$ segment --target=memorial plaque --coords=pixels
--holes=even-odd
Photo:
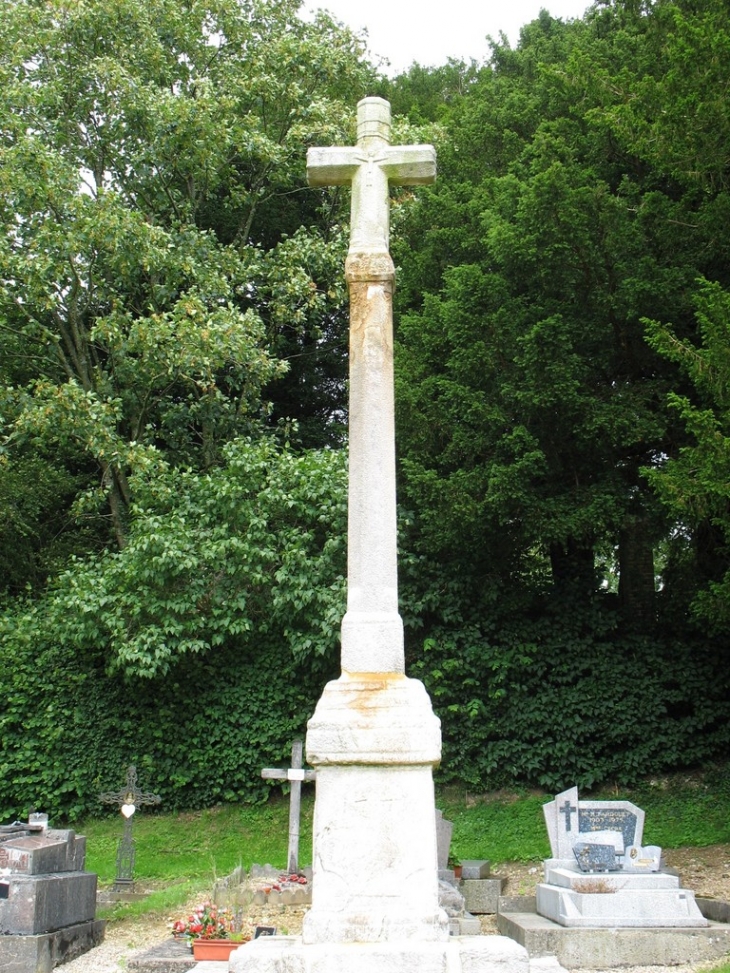
[[[623,854],[625,849],[634,846],[641,846],[643,835],[644,811],[629,801],[584,801],[578,799],[578,790],[574,787],[557,795],[555,800],[543,806],[544,815],[550,841],[552,857],[558,860],[572,860],[574,844],[591,840],[588,836],[595,832],[616,832],[623,836],[623,848],[616,847],[617,854]]]
[[[594,872],[617,871],[619,867],[617,863],[614,845],[577,842],[573,848],[574,855],[579,868],[584,872]]]

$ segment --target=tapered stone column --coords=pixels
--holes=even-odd
[[[435,154],[431,146],[390,147],[390,105],[374,97],[359,104],[357,147],[309,150],[308,177],[313,185],[352,183],[351,243],[345,269],[350,299],[349,491],[348,502],[348,608],[342,623],[342,677],[327,686],[308,727],[307,758],[318,770],[315,814],[313,904],[304,924],[304,942],[372,942],[408,939],[445,940],[448,935],[446,916],[439,910],[432,768],[440,759],[440,728],[422,684],[404,676],[403,628],[398,608],[392,306],[395,273],[389,250],[389,182],[426,183],[435,178]]]

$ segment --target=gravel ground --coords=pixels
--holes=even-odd
[[[160,943],[169,936],[168,917],[148,916],[141,918],[109,922],[104,943],[80,957],[63,965],[63,973],[121,973],[126,967],[127,961],[132,954]],[[680,872],[684,886],[694,890],[698,896],[730,901],[730,844],[706,847],[670,850],[665,853],[667,864]],[[506,878],[505,895],[532,895],[542,876],[542,868],[539,864],[506,863],[492,868],[493,872]],[[276,925],[279,932],[297,935],[300,931],[305,908],[263,909],[249,912],[252,925]],[[653,967],[622,968],[621,973],[693,973],[707,967],[691,966]],[[483,934],[496,934],[496,928],[493,917],[485,916],[481,920]],[[588,973],[588,971],[573,971],[573,973]],[[590,971],[590,973],[605,973],[605,971]]]

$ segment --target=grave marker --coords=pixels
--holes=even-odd
[[[160,804],[161,799],[158,795],[143,793],[137,785],[137,774],[135,766],[129,765],[125,785],[120,791],[102,793],[98,799],[103,803],[116,804],[124,818],[124,829],[122,838],[119,843],[117,855],[117,871],[113,888],[114,892],[132,891],[135,856],[135,845],[132,833],[132,819],[138,807]]]
[[[642,847],[644,811],[630,801],[579,801],[575,786],[543,806],[553,857],[545,862],[545,880],[536,888],[536,907],[539,915],[565,927],[657,927],[698,927],[707,925],[707,920],[701,915],[691,891],[681,888],[678,876],[661,869],[661,849],[655,846]]]
[[[299,846],[301,802],[301,783],[315,780],[315,771],[303,769],[303,744],[301,740],[295,740],[292,746],[291,769],[280,769],[264,768],[260,774],[264,779],[287,780],[291,783],[290,792],[288,862],[287,867],[290,874],[296,874],[299,869]]]

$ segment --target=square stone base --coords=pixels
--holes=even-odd
[[[514,941],[500,936],[453,937],[445,943],[409,941],[378,943],[337,943],[306,945],[299,939],[288,937],[263,937],[242,946],[232,954],[229,963],[229,973],[529,973],[528,953]]]
[[[496,914],[499,910],[499,901],[505,880],[498,877],[483,879],[464,879],[461,884],[460,890],[465,900],[465,907],[469,913],[480,915],[485,914]]]
[[[13,935],[30,936],[44,933],[91,921],[95,917],[97,876],[90,872],[67,872],[47,875],[30,875],[15,874],[10,877],[8,898],[0,900],[0,933]]]

